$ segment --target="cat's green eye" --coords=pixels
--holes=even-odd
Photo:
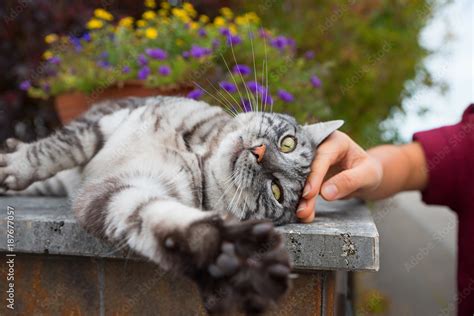
[[[282,200],[282,190],[280,186],[280,185],[275,182],[272,182],[271,187],[272,192],[275,199],[279,202],[283,201]]]
[[[296,147],[296,140],[294,137],[290,136],[286,136],[281,142],[280,149],[281,152],[286,153],[292,152]]]

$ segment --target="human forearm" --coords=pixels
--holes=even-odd
[[[382,165],[383,175],[380,183],[377,187],[370,190],[363,190],[356,192],[355,196],[365,199],[373,200],[385,198],[402,191],[415,190],[421,190],[426,186],[427,178],[426,164],[422,147],[417,143],[412,143],[400,146],[390,145],[384,145],[373,148],[367,151],[371,157]]]

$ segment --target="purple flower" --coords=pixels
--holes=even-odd
[[[320,79],[315,75],[313,75],[310,80],[313,87],[317,88],[321,87],[322,83]]]
[[[152,58],[155,59],[159,60],[163,60],[167,58],[168,56],[167,52],[159,48],[150,48],[145,50],[146,54]]]
[[[282,36],[277,36],[270,41],[270,45],[281,50],[285,48],[288,43],[288,41],[286,37]]]
[[[309,50],[305,52],[304,57],[308,60],[310,60],[314,58],[315,56],[315,52],[311,50]]]
[[[202,47],[195,45],[194,44],[189,52],[190,55],[195,58],[199,58],[204,57],[212,53],[211,49],[203,47]]]
[[[247,99],[241,99],[241,105],[244,112],[248,112],[252,111],[252,107],[251,102]]]
[[[60,63],[61,61],[61,60],[58,56],[54,56],[48,59],[49,64],[50,63],[56,65]]]
[[[233,93],[237,91],[237,86],[234,84],[230,82],[226,81],[223,81],[219,83],[219,86],[223,89],[230,93]]]
[[[266,92],[262,93],[262,103],[264,106],[267,105],[272,105],[273,103],[273,98],[271,96],[268,92],[269,91],[264,91]]]
[[[148,63],[148,61],[145,55],[144,54],[140,54],[138,57],[138,62],[141,67],[142,65],[142,67],[147,65]]]
[[[190,52],[188,51],[184,51],[182,54],[183,58],[188,59],[189,59],[190,55]]]
[[[241,39],[238,35],[230,35],[228,36],[227,37],[227,41],[228,45],[236,45],[240,44],[242,40]]]
[[[129,73],[130,71],[130,67],[129,66],[125,66],[122,68],[122,72],[125,73]]]
[[[81,41],[80,43],[80,38],[72,36],[71,35],[70,40],[74,47],[77,52],[80,52],[82,50]]]
[[[246,85],[249,90],[254,93],[258,93],[258,94],[262,95],[267,92],[266,88],[259,84],[258,82],[254,81],[249,81],[251,82],[247,82]]]
[[[31,85],[30,81],[26,80],[20,83],[19,88],[24,91],[27,91],[31,86]]]
[[[199,89],[196,89],[192,90],[192,91],[188,93],[187,97],[192,99],[197,100],[202,97],[203,93],[203,91]]]
[[[247,75],[251,73],[251,70],[249,66],[242,64],[236,64],[233,68],[233,72],[237,74]]]
[[[198,31],[198,35],[201,37],[207,37],[207,32],[204,28],[200,28]]]
[[[82,40],[83,40],[87,42],[90,42],[91,40],[91,38],[90,33],[85,33],[84,35],[83,33]]]
[[[218,39],[214,39],[212,42],[212,49],[214,49],[214,50],[218,48],[220,45],[220,40]]]
[[[42,86],[42,88],[45,92],[49,93],[50,91],[50,85],[48,83],[44,83]]]
[[[148,66],[144,66],[139,70],[138,75],[138,79],[141,80],[146,80],[148,76],[149,76],[151,72],[149,67]]]
[[[289,92],[285,90],[281,89],[279,89],[277,95],[278,93],[278,97],[283,101],[289,103],[294,101],[294,99],[293,95]]]
[[[260,86],[256,81],[251,81],[246,83],[247,87],[251,92],[256,93],[258,90]]]
[[[97,65],[102,68],[107,68],[111,65],[110,64],[109,62],[104,60],[101,60],[97,62]]]
[[[230,36],[231,34],[230,30],[227,28],[221,28],[220,30],[220,34],[226,36]]]
[[[159,73],[164,76],[168,76],[171,72],[171,68],[167,65],[161,65],[158,70]]]
[[[296,46],[296,41],[294,39],[290,38],[286,38],[287,45],[293,48],[297,47]]]
[[[259,34],[260,38],[268,39],[270,37],[270,33],[266,30],[262,28],[259,30]]]

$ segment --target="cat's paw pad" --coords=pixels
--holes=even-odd
[[[262,312],[274,305],[280,297],[284,295],[289,286],[290,265],[288,256],[280,235],[274,230],[273,223],[258,221],[250,221],[231,225],[224,225],[222,232],[222,241],[220,250],[214,261],[208,265],[207,270],[199,274],[197,281],[201,289],[206,309],[210,312],[226,312],[230,309],[240,310],[249,313],[255,313]]]

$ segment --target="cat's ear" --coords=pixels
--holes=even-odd
[[[322,142],[332,133],[339,128],[344,124],[344,120],[333,120],[335,121],[330,121],[317,123],[303,126],[303,128],[311,139],[313,145],[318,146]]]

